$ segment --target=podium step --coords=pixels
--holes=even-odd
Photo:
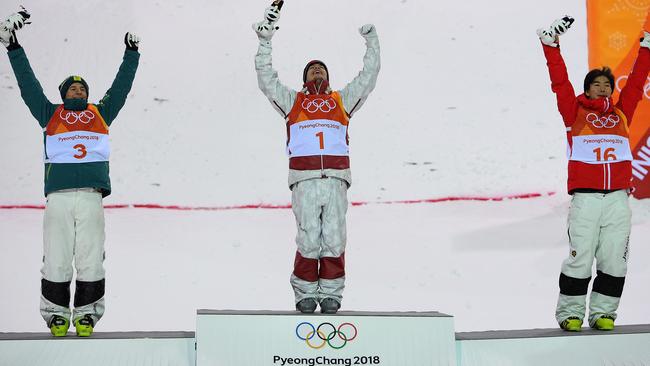
[[[187,366],[195,366],[195,332],[97,332],[88,338],[79,338],[71,331],[67,337],[55,338],[48,332],[42,333],[0,333],[0,366],[33,365],[64,366],[166,366],[170,365]]]
[[[584,327],[581,332],[567,332],[558,328],[546,329],[496,331],[456,333],[459,366],[487,366],[516,365],[539,366],[555,365],[560,366],[581,366],[604,365],[614,366],[639,365],[650,365],[650,325],[617,326],[613,331],[599,331]]]
[[[227,311],[199,310],[197,321],[197,366],[227,365],[232,366],[343,365],[385,365],[392,366],[437,365],[454,366],[456,358],[453,317],[436,312],[359,312],[343,311],[333,315],[270,311]]]

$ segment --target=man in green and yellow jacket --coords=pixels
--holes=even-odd
[[[105,234],[102,198],[110,195],[109,162],[110,151],[109,128],[123,106],[133,83],[139,60],[139,38],[128,32],[124,38],[126,48],[121,66],[112,85],[98,104],[87,103],[89,88],[85,80],[79,76],[69,76],[58,86],[63,104],[53,104],[46,97],[32,70],[24,50],[17,41],[16,32],[26,24],[31,15],[23,9],[0,23],[0,42],[7,47],[9,59],[18,83],[23,100],[43,130],[45,171],[44,176],[46,203],[44,219],[44,257],[42,271],[41,298],[40,309],[43,317],[54,336],[66,336],[72,319],[78,336],[90,336],[95,325],[104,312],[105,272],[103,267]],[[74,310],[70,310],[70,287],[73,276],[73,260],[76,271],[76,286],[74,300]]]

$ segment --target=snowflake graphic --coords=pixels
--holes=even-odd
[[[630,15],[636,21],[641,23],[645,20],[647,11],[650,6],[650,0],[615,0],[611,5],[611,7],[607,10],[607,14],[613,14],[626,13]]]
[[[615,32],[610,35],[608,41],[610,49],[611,48],[618,52],[625,48],[628,43],[628,36],[620,32]]]
[[[635,10],[641,11],[645,12],[647,10],[650,5],[650,1],[646,0],[623,0],[624,3],[629,7]]]

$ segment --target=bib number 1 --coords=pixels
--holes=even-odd
[[[319,146],[320,150],[324,150],[324,135],[322,131],[321,132],[314,134],[318,137],[319,141]]]

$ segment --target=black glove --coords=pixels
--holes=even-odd
[[[140,40],[139,36],[136,35],[129,32],[128,31],[125,35],[124,40],[127,50],[138,51]]]

